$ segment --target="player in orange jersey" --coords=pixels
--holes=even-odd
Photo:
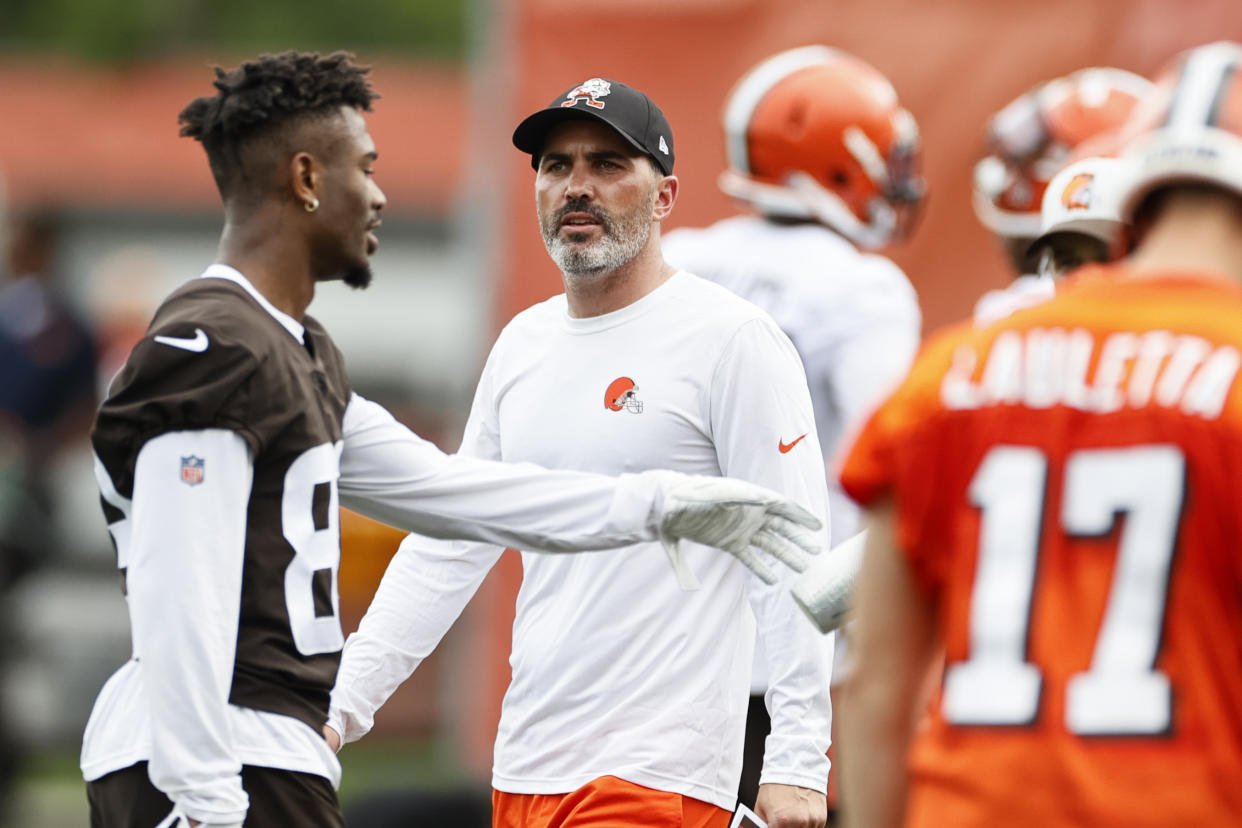
[[[904,385],[875,413],[851,450],[841,476],[847,492],[867,506],[868,544],[857,600],[857,662],[842,702],[841,740],[850,757],[843,781],[848,823],[857,826],[1126,826],[1236,826],[1242,824],[1242,492],[1242,85],[1242,45],[1221,42],[1186,52],[1137,110],[1121,216],[1130,223],[1137,246],[1119,264],[1083,269],[1054,299],[983,329],[962,326],[928,343]],[[915,731],[926,664],[942,646],[946,666],[929,719]]]

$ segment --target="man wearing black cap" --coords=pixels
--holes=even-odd
[[[571,87],[518,126],[513,143],[532,157],[539,222],[548,253],[562,272],[566,293],[521,312],[501,333],[484,368],[460,452],[557,468],[616,472],[670,466],[686,472],[734,476],[769,486],[825,519],[826,484],[805,375],[790,341],[765,313],[721,288],[666,264],[661,253],[660,230],[678,195],[672,131],[648,96],[614,79],[593,78]],[[707,547],[689,545],[674,555],[675,581],[660,544],[642,543],[618,551],[568,560],[523,554],[524,576],[513,633],[512,682],[506,694],[495,751],[493,826],[530,828],[635,825],[726,826],[736,798],[756,620],[770,658],[772,728],[757,809],[774,826],[824,826],[829,720],[827,652],[788,596],[788,583],[767,586]],[[412,536],[402,544],[365,619],[347,644],[328,725],[350,742],[369,731],[375,711],[441,639],[502,551],[498,546],[471,542],[445,543]]]

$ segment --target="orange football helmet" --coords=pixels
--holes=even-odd
[[[868,63],[839,50],[824,46],[808,46],[776,54],[751,69],[731,91],[723,115],[729,167],[719,178],[720,189],[766,215],[818,221],[863,247],[875,249],[905,237],[912,228],[925,187],[920,175],[921,145],[916,120],[900,105],[891,83]]]
[[[1130,114],[1137,102],[1151,91],[1153,85],[1141,76],[1117,68],[1091,67],[1042,83],[1012,101],[990,119],[987,131],[987,154],[974,168],[974,209],[981,222],[996,234],[1008,239],[1032,239],[1040,234],[1040,204],[1045,190],[1053,176],[1069,163],[1076,146],[1119,126]],[[1096,149],[1094,155],[1109,154]]]

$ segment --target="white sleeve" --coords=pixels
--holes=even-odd
[[[825,521],[819,537],[826,546],[828,534],[826,477],[802,361],[786,336],[769,320],[754,320],[742,326],[724,351],[713,378],[711,395],[712,429],[722,473],[771,488],[803,506]],[[830,743],[831,705],[829,696],[831,641],[822,637],[792,600],[790,590],[797,573],[781,567],[778,583],[770,586],[748,574],[747,591],[767,657],[769,684],[766,700],[773,727],[767,740],[761,783],[783,783],[826,792],[829,763],[825,755]]]
[[[470,541],[442,541],[409,534],[393,557],[357,631],[347,638],[332,695],[327,723],[342,736],[342,744],[358,740],[372,730],[375,714],[435,648],[468,603],[504,549],[500,546]]]
[[[460,454],[447,455],[396,421],[384,408],[355,394],[346,410],[339,486],[342,505],[385,523],[433,537],[475,540],[532,551],[559,552],[607,549],[657,539],[662,516],[664,476],[655,471],[613,477],[585,472],[547,470],[531,463],[501,463]]]
[[[241,826],[250,804],[240,778],[241,765],[234,753],[227,713],[238,633],[247,508],[253,477],[252,458],[243,437],[227,429],[169,432],[149,440],[139,452],[136,463],[126,583],[135,654],[141,665],[152,732],[149,777],[187,816],[211,826]],[[200,483],[182,481],[182,459],[191,456],[203,459]]]
[[[376,712],[431,653],[465,607],[503,551],[503,547],[482,542],[438,540],[411,534],[399,546],[357,631],[348,637],[332,694],[327,724],[342,736],[342,744],[358,740],[372,729]],[[499,459],[500,449],[486,368],[465,428],[460,454],[485,459]]]
[[[847,431],[860,426],[862,422],[900,383],[913,363],[920,342],[920,317],[917,305],[907,309],[890,307],[887,313],[871,316],[838,340],[827,357],[808,367],[808,371],[824,371],[830,374],[836,408]]]

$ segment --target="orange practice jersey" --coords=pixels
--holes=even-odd
[[[928,343],[903,386],[873,416],[849,454],[841,477],[846,490],[863,505],[889,493],[897,503],[897,540],[934,611],[946,653],[945,673],[931,715],[912,744],[908,826],[1242,826],[1242,382],[1242,290],[1220,277],[1184,274],[1139,278],[1116,266],[1086,270],[1055,298],[985,329],[956,328]]]

